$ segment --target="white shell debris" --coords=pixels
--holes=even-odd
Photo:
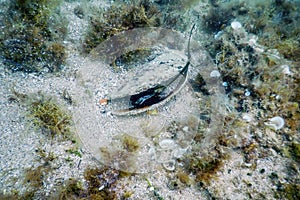
[[[231,24],[231,26],[235,31],[240,29],[241,27],[242,29],[242,24],[241,23],[237,21],[233,21]]]
[[[223,31],[221,31],[217,32],[214,36],[214,39],[219,39],[223,33]]]
[[[186,126],[181,129],[185,132],[188,132],[189,131],[189,127],[187,126]]]
[[[210,77],[215,78],[217,78],[221,76],[220,72],[217,70],[213,70],[212,72],[211,70]]]
[[[265,125],[266,125],[271,128],[275,130],[279,130],[279,129],[283,128],[283,127],[285,123],[283,118],[278,116],[277,116],[275,117],[274,117],[268,120],[270,121],[266,122],[265,121]]]
[[[164,168],[168,171],[174,171],[175,170],[175,166],[176,164],[175,160],[169,160],[167,161],[162,164]]]
[[[183,158],[181,157],[187,152],[187,148],[180,148],[176,149],[173,153],[173,157],[177,159]]]
[[[283,74],[288,75],[292,75],[294,74],[290,71],[290,67],[287,65],[282,65],[279,67],[281,67]]]
[[[247,122],[248,122],[248,123],[253,121],[254,120],[252,115],[247,113],[245,113],[242,115],[242,119]]]
[[[165,150],[170,150],[175,148],[176,146],[175,142],[173,141],[175,140],[169,139],[165,139],[161,141],[160,140],[159,145],[160,147]]]

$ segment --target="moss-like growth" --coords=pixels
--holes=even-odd
[[[276,49],[286,58],[295,61],[299,61],[300,48],[300,44],[298,39],[300,33],[298,15],[294,13],[299,13],[299,2],[291,1],[274,1],[268,6],[261,6],[261,8],[256,10],[249,13],[250,18],[251,29],[249,25],[249,31],[253,32],[256,34],[261,34],[259,38],[259,42],[267,47]]]
[[[122,200],[129,199],[131,199],[129,198],[133,195],[133,191],[125,191],[122,196],[121,198]]]
[[[83,199],[102,200],[114,200],[118,199],[118,192],[116,188],[116,185],[120,179],[124,176],[120,171],[105,167],[100,168],[87,168],[84,173],[84,177],[86,181],[86,187],[83,186],[81,182],[75,179],[71,178],[67,181],[65,185],[56,195],[53,199],[80,199],[85,200]],[[125,199],[129,198],[134,193],[130,191],[125,191],[121,199]]]
[[[92,169],[87,169],[85,172],[84,176],[87,182],[88,188],[88,193],[91,199],[108,200],[112,200],[117,199],[116,193],[117,192],[113,190],[114,185],[118,179],[119,177],[119,171],[108,168],[96,168]]]
[[[300,61],[300,43],[297,38],[293,39],[287,39],[280,42],[274,45],[274,46],[285,58],[290,59],[296,61]]]
[[[0,199],[3,200],[19,199],[21,199],[19,195],[17,194],[4,194],[0,192]]]
[[[196,176],[195,180],[196,182],[200,182],[202,184],[210,184],[210,180],[215,177],[216,172],[220,170],[223,165],[225,158],[226,160],[226,155],[215,155],[218,157],[208,156],[210,155],[203,156],[197,155],[197,153],[186,154],[185,157],[181,160],[183,160],[185,169],[188,173],[192,173]],[[185,175],[182,179],[183,182],[186,182],[188,180]]]
[[[26,192],[19,198],[21,199],[33,199],[33,196],[34,198],[36,192],[40,190],[43,186],[43,184],[44,180],[53,169],[50,164],[50,163],[54,158],[52,153],[49,153],[48,155],[44,152],[42,151],[37,152],[45,154],[41,156],[41,160],[44,162],[38,166],[34,168],[28,168],[25,172],[24,184],[28,185],[27,186]]]
[[[162,16],[162,26],[166,28],[177,29],[175,30],[181,31],[185,31],[190,24],[190,22],[187,16],[186,17],[186,12],[196,4],[200,2],[197,0],[177,0],[167,1],[163,0],[161,1],[156,1],[160,9],[160,12]]]
[[[35,99],[34,98],[30,104],[30,116],[33,120],[33,123],[38,127],[49,132],[52,137],[56,135],[60,135],[64,138],[70,138],[71,134],[70,128],[71,122],[71,117],[56,101],[49,97],[42,96],[39,98]]]
[[[31,187],[36,188],[40,188],[43,184],[43,179],[46,173],[45,168],[43,165],[41,165],[33,169],[31,168],[26,171],[24,183],[29,183]]]
[[[67,56],[65,46],[60,43],[55,42],[50,44],[49,44],[46,49],[47,59],[50,63],[47,63],[52,66],[51,70],[54,71],[58,71],[63,64],[65,64],[65,63]]]
[[[215,33],[222,30],[227,25],[229,21],[233,18],[232,11],[228,11],[228,10],[232,10],[232,8],[216,8],[212,7],[207,14],[203,16],[202,24],[205,29],[208,33]]]
[[[300,162],[300,144],[295,142],[294,142],[290,144],[289,151],[292,157],[295,161]]]
[[[182,171],[181,171],[177,173],[176,176],[179,180],[180,182],[186,185],[190,185],[192,182],[192,181],[189,175],[186,173]]]
[[[131,136],[126,134],[125,134],[123,135],[122,136],[121,140],[123,148],[123,149],[127,151],[128,152],[136,152],[138,149],[139,151],[140,145],[137,139],[137,138]]]
[[[143,64],[147,62],[149,58],[152,54],[152,50],[147,48],[143,49],[138,49],[131,51],[127,52],[119,57],[115,59],[115,61],[111,64],[116,68],[122,65],[122,69],[128,70],[134,65],[138,63],[141,64]]]
[[[195,158],[197,159],[192,159],[190,162],[190,170],[194,173],[196,174],[196,181],[200,181],[204,183],[209,183],[211,178],[213,178],[216,172],[222,167],[223,163],[223,161],[219,159],[207,158],[203,159],[199,159]]]
[[[129,5],[113,6],[103,13],[103,15],[98,15],[91,18],[89,31],[86,36],[83,44],[85,53],[88,53],[106,39],[123,31],[143,27],[160,26],[159,18],[157,17],[158,11],[153,4],[148,1],[142,1],[137,5]]]
[[[2,33],[0,36],[0,51],[5,63],[7,67],[13,71],[38,72],[47,68],[50,72],[59,70],[64,63],[66,58],[66,51],[64,46],[60,44],[66,33],[66,25],[61,22],[65,22],[59,14],[55,13],[57,8],[62,0],[14,0],[10,2],[10,7],[4,19],[4,29],[1,29]]]
[[[67,183],[66,184],[59,193],[57,197],[54,198],[62,200],[65,199],[83,199],[87,196],[86,191],[83,187],[81,182],[75,179],[71,178],[67,181]]]
[[[300,186],[299,184],[295,184],[291,183],[289,184],[285,184],[283,185],[283,189],[280,189],[282,190],[276,192],[275,194],[275,198],[278,199],[284,199],[291,200],[300,199]]]

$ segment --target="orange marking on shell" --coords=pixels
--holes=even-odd
[[[107,105],[108,103],[108,99],[107,99],[103,98],[105,99],[100,99],[99,101],[100,105]]]

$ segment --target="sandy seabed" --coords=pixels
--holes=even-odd
[[[209,185],[205,187],[194,184],[187,186],[182,185],[175,189],[170,186],[171,181],[176,180],[176,166],[181,163],[176,163],[175,170],[168,170],[164,164],[173,159],[174,152],[169,149],[154,155],[149,153],[153,148],[157,153],[160,146],[156,144],[170,137],[166,130],[174,120],[185,122],[192,117],[197,117],[199,111],[197,106],[202,97],[194,93],[190,86],[186,85],[176,97],[158,109],[157,115],[143,114],[137,116],[119,117],[110,115],[109,112],[104,112],[98,104],[98,99],[105,97],[115,90],[124,77],[120,74],[115,73],[102,63],[80,54],[81,45],[87,25],[87,18],[80,19],[73,12],[75,7],[84,3],[79,1],[64,2],[61,8],[63,13],[68,19],[68,35],[64,42],[68,50],[68,56],[66,65],[59,75],[47,73],[41,74],[17,72],[12,73],[1,63],[0,70],[0,188],[0,194],[7,195],[16,193],[21,194],[26,193],[30,186],[24,180],[27,170],[40,166],[42,162],[39,153],[41,149],[47,153],[52,152],[55,156],[55,160],[51,164],[52,171],[44,178],[42,187],[35,194],[34,199],[55,198],[55,194],[69,178],[74,178],[86,183],[84,179],[84,171],[90,166],[103,166],[103,161],[98,149],[103,146],[118,145],[112,142],[117,135],[126,133],[138,138],[143,146],[135,161],[135,165],[126,171],[137,172],[132,176],[121,179],[115,187],[120,191],[120,196],[127,191],[132,191],[132,195],[127,199],[184,199],[188,200],[201,199],[247,199],[251,196],[255,199],[274,199],[274,191],[276,187],[270,176],[276,172],[278,179],[284,182],[284,177],[288,176],[287,163],[290,163],[290,158],[283,157],[276,151],[271,149],[268,156],[260,158],[256,161],[256,167],[253,171],[251,164],[245,162],[243,152],[236,150],[229,150],[230,158],[226,160]],[[28,106],[11,100],[14,91],[25,94],[35,94],[39,92],[53,97],[72,114],[74,123],[72,129],[80,142],[78,149],[82,157],[66,152],[76,146],[72,142],[51,140],[28,119]],[[106,7],[110,6],[110,1],[88,1],[89,5]],[[245,133],[240,133],[245,137],[251,137],[253,125],[245,123]],[[276,132],[269,130],[261,134],[270,134],[267,136],[261,135],[277,141]],[[63,98],[63,91],[67,91],[74,102],[70,105]],[[184,65],[186,53],[183,51],[180,58],[174,56],[173,61],[177,59]],[[183,126],[181,132],[188,134],[194,127]],[[195,77],[195,71],[203,69],[194,65],[191,69],[191,77]],[[105,164],[124,170],[126,168],[104,161]],[[174,144],[180,149],[184,149],[182,144]],[[207,61],[208,65],[213,65],[211,61]],[[182,34],[183,39],[189,34]],[[299,178],[299,173],[296,173],[295,178]],[[224,102],[227,101],[224,95]]]

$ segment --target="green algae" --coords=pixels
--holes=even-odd
[[[299,199],[300,197],[300,186],[299,184],[295,184],[292,183],[288,184],[283,184],[283,189],[280,189],[282,190],[276,192],[274,196],[275,196],[276,199],[283,199],[292,200]]]
[[[36,167],[27,168],[25,171],[23,182],[26,187],[26,192],[21,195],[20,195],[18,199],[32,199],[34,198],[36,193],[41,190],[41,189],[44,185],[44,181],[47,177],[54,169],[51,164],[56,158],[56,156],[51,152],[46,153],[45,151],[39,148],[36,153],[39,155],[39,160],[40,162],[38,166]]]
[[[127,52],[124,54],[115,59],[115,60],[112,64],[115,70],[117,67],[122,66],[122,69],[129,70],[133,65],[138,63],[142,64],[146,63],[152,54],[152,50],[149,48],[141,48],[131,51]]]
[[[268,6],[262,6],[260,12],[258,11],[253,12],[249,13],[251,17],[253,24],[252,29],[248,29],[252,32],[259,34],[259,42],[264,45],[270,48],[276,49],[286,58],[298,62],[299,60],[300,46],[298,38],[300,33],[299,24],[299,6],[299,2],[295,1],[274,1]]]
[[[140,145],[138,139],[129,135],[125,134],[123,136],[122,134],[121,142],[124,150],[126,150],[128,152],[136,152],[140,149]]]
[[[117,199],[117,192],[118,192],[115,188],[115,187],[118,182],[122,177],[121,173],[120,171],[109,168],[103,167],[105,168],[92,168],[86,169],[84,176],[87,182],[87,193],[89,198],[91,199],[108,200],[112,200]]]
[[[17,102],[21,105],[25,105],[28,111],[27,117],[31,124],[32,124],[37,128],[47,135],[47,134],[53,138],[56,137],[63,139],[68,139],[72,141],[72,142],[76,142],[71,130],[72,123],[72,119],[71,115],[62,104],[59,103],[56,98],[46,95],[39,91],[39,92],[31,94],[18,93],[15,89],[12,89],[12,94],[9,98],[9,101],[13,101]]]
[[[158,11],[156,7],[149,1],[141,1],[137,4],[132,4],[128,5],[124,4],[111,6],[107,11],[105,11],[101,14],[98,13],[91,17],[89,24],[89,28],[86,35],[83,44],[85,54],[88,53],[102,42],[110,37],[119,33],[126,30],[130,30],[135,28],[150,27],[156,27],[160,25],[160,20],[158,16]]]
[[[296,162],[300,162],[300,144],[295,142],[292,142],[288,147],[288,157],[289,157],[293,158]]]
[[[44,0],[40,1],[36,0],[14,0],[10,2],[10,6],[4,19],[4,27],[0,36],[0,48],[5,66],[13,71],[35,72],[46,71],[54,72],[60,70],[65,62],[66,56],[66,50],[64,45],[62,45],[62,40],[66,34],[66,22],[57,10],[62,0]]]
[[[188,174],[182,171],[180,171],[176,173],[176,177],[179,181],[185,185],[191,185],[192,181],[192,180]]]
[[[70,138],[71,134],[70,126],[71,124],[71,117],[55,100],[50,97],[47,97],[43,96],[37,99],[32,99],[32,101],[29,106],[30,106],[30,113],[29,117],[33,120],[33,124],[36,126],[49,132],[52,137],[59,135],[63,137],[64,138]]]
[[[65,184],[58,193],[57,195],[54,195],[54,197],[49,199],[57,199],[61,200],[68,199],[85,199],[86,195],[87,196],[82,182],[73,178],[69,178],[66,182]]]

